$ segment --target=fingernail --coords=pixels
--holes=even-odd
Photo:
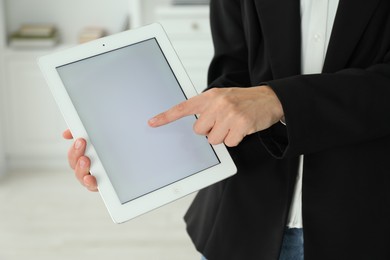
[[[75,149],[77,149],[77,150],[81,148],[82,146],[82,141],[80,140],[76,140],[75,145]]]
[[[84,185],[88,188],[92,187],[91,186],[90,183],[88,183],[84,178]]]
[[[81,159],[79,163],[79,165],[81,168],[85,168],[87,164],[87,162],[85,160]]]
[[[149,120],[149,124],[151,125],[154,125],[158,120],[158,118],[157,117],[153,117],[153,118]]]
[[[89,180],[89,176],[88,178],[89,175],[85,175],[87,176],[84,176],[83,180],[84,184],[87,188],[94,188],[90,182]]]

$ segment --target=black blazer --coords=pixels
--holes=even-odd
[[[254,86],[267,83],[274,89],[282,103],[286,117],[287,127],[277,124],[266,130],[246,137],[238,147],[229,149],[238,167],[238,175],[200,191],[186,215],[187,229],[198,250],[210,260],[276,260],[278,257],[297,172],[298,156],[304,153],[303,213],[305,248],[305,260],[364,260],[390,260],[390,0],[340,0],[322,75],[300,75],[300,0],[211,0],[211,24],[215,49],[215,55],[209,70],[209,87]]]

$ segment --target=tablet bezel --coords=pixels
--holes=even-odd
[[[142,214],[187,195],[226,178],[231,176],[236,173],[236,168],[225,146],[223,145],[213,145],[214,150],[221,164],[217,165],[168,185],[123,204],[120,201],[101,162],[93,145],[90,141],[86,130],[77,112],[59,75],[57,68],[61,66],[138,43],[147,40],[154,38],[157,42],[170,67],[187,98],[197,95],[196,91],[183,66],[169,40],[164,30],[160,24],[156,23],[139,28],[127,31],[99,39],[64,50],[53,53],[39,58],[38,64],[61,111],[66,122],[74,137],[75,138],[84,138],[88,144],[85,153],[91,160],[91,174],[96,177],[101,196],[109,212],[112,219],[115,223],[122,223]]]

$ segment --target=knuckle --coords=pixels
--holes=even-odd
[[[243,139],[245,135],[243,135],[239,133],[232,133],[226,137],[224,141],[224,144],[229,147],[235,147],[239,145],[239,144]]]
[[[199,122],[198,120],[193,126],[193,130],[196,134],[200,135],[204,135],[208,133],[203,129],[203,128]]]
[[[161,113],[158,117],[158,120],[161,122],[166,123],[177,120],[179,118],[183,116],[187,113],[187,105],[186,101],[177,104],[165,112]]]
[[[209,135],[207,136],[208,140],[209,143],[213,145],[217,145],[223,143],[224,141],[224,139],[227,133],[223,131],[211,131]]]
[[[252,124],[252,120],[247,116],[241,113],[238,113],[236,116],[236,122],[239,127],[240,125],[240,128],[247,128]]]
[[[227,147],[236,147],[238,144],[237,143],[232,141],[233,140],[227,139],[226,139],[224,143]]]
[[[160,114],[157,116],[158,121],[161,122],[161,121],[165,122],[167,119],[167,112],[164,112]]]
[[[75,153],[72,147],[68,150],[68,162],[71,168],[74,169],[76,165],[77,161],[77,159],[75,155]]]
[[[69,149],[68,152],[68,161],[71,168],[73,169],[75,168],[77,163],[81,156],[83,156],[83,155],[85,151],[85,141],[82,139],[77,139]]]
[[[240,111],[236,102],[233,99],[235,98],[226,95],[222,95],[216,100],[218,108],[223,108],[224,110],[229,112],[229,114],[234,115],[238,114]]]
[[[209,143],[212,145],[216,145],[221,143],[222,141],[217,138],[213,136],[209,136],[208,139]]]
[[[206,93],[211,95],[215,95],[220,92],[218,91],[221,89],[217,88],[212,88],[205,92]]]
[[[88,173],[89,172],[89,168],[90,162],[88,157],[82,156],[77,160],[76,168],[75,166],[75,171],[77,176],[82,177]]]
[[[210,135],[207,137],[209,143],[213,145],[216,145],[216,141],[214,136]]]
[[[240,143],[238,142],[233,140],[227,139],[229,140],[225,140],[224,144],[228,147],[235,147]]]
[[[195,123],[193,126],[193,130],[196,134],[200,135],[201,133],[200,134],[200,129],[198,125],[198,124]]]
[[[222,96],[221,93],[222,93],[222,89],[218,88],[214,88],[210,89],[203,93],[203,95],[207,96],[209,98],[215,99],[214,98]]]
[[[171,110],[168,110],[168,113],[163,113],[163,114],[165,117],[165,119],[171,119],[168,117],[176,117],[181,116],[181,115],[186,113],[186,101],[179,103],[174,106]]]
[[[174,107],[176,111],[181,112],[185,110],[185,102],[182,102],[176,105],[174,106],[176,107]]]

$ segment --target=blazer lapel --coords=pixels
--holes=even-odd
[[[351,56],[363,32],[380,0],[340,0],[330,40],[323,70],[325,72],[332,72],[340,70],[344,68]]]
[[[264,36],[264,40],[267,48],[270,59],[272,72],[275,79],[296,75],[300,73],[301,69],[301,54],[300,9],[300,0],[254,0]]]

